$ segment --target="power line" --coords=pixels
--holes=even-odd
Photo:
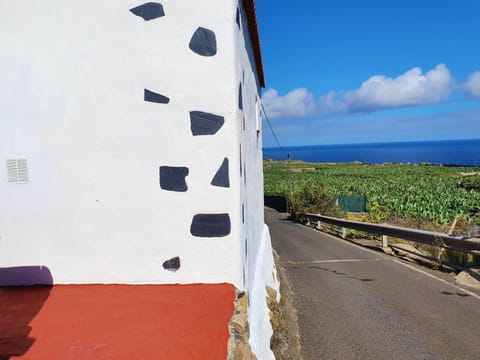
[[[290,159],[290,153],[289,153],[283,148],[278,139],[274,131],[269,118],[266,112],[262,102],[260,103],[265,117],[269,126],[271,132],[279,148],[284,152],[288,159],[289,161]]]

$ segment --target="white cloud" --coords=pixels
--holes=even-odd
[[[445,64],[440,64],[425,74],[423,74],[420,68],[416,67],[395,78],[389,78],[382,75],[376,75],[363,82],[360,88],[346,92],[343,97],[350,111],[371,111],[381,109],[430,104],[437,103],[442,101],[449,97],[453,89],[454,80]]]
[[[473,98],[480,98],[480,71],[476,71],[470,75],[464,87],[468,94]]]
[[[325,95],[321,96],[318,101],[318,109],[320,115],[326,115],[334,113],[336,114],[348,112],[347,104],[343,100],[338,98],[338,97],[334,91],[331,91]]]
[[[447,99],[453,92],[455,81],[446,65],[440,64],[433,69],[424,74],[420,68],[416,67],[395,78],[387,77],[383,75],[376,75],[363,82],[359,88],[341,92],[332,91],[317,98],[305,88],[298,88],[283,96],[279,95],[275,89],[268,89],[263,96],[263,103],[270,117],[274,118],[285,117],[302,117],[310,115],[326,116],[336,114],[362,112],[371,112],[383,109],[432,104],[441,102]],[[468,91],[474,97],[480,97],[480,71],[471,75]]]
[[[314,114],[316,105],[314,95],[308,92],[308,90],[304,88],[297,88],[283,96],[279,96],[277,90],[273,89],[270,89],[265,92],[262,97],[262,101],[267,111],[267,113],[271,118],[284,117],[301,117]]]

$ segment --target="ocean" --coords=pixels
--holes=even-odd
[[[285,147],[286,152],[291,153],[291,160],[300,160],[308,162],[352,162],[357,161],[365,163],[428,163],[450,165],[480,166],[480,140],[435,141],[359,144],[328,145],[306,146]],[[286,160],[287,158],[286,154],[278,148],[263,148],[263,159]]]

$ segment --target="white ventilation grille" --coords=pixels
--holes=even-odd
[[[28,183],[29,179],[28,174],[27,159],[7,159],[7,166],[8,182],[15,183]]]

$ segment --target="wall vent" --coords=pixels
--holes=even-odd
[[[27,162],[27,159],[7,159],[7,174],[9,183],[28,183],[29,181]]]

